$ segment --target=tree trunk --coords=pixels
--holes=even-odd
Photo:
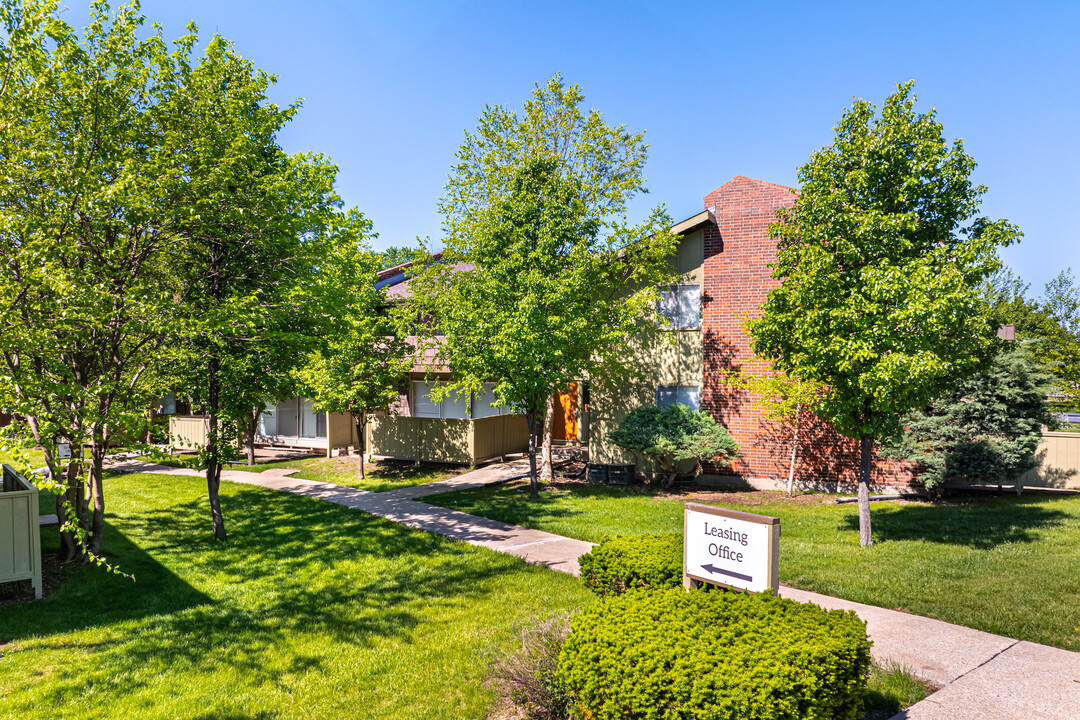
[[[214,535],[216,539],[223,541],[227,538],[220,504],[219,491],[221,471],[218,410],[219,402],[218,358],[211,358],[208,365],[208,401],[209,417],[207,479],[208,493],[211,507]]]
[[[100,428],[95,428],[91,449],[92,461],[90,471],[90,494],[93,505],[90,530],[89,547],[90,552],[96,555],[100,554],[103,542],[104,525],[103,462],[107,442]]]
[[[362,411],[359,413],[352,413],[357,433],[357,445],[359,452],[359,461],[358,476],[361,481],[365,478],[365,470],[364,466],[366,451],[366,440],[365,436],[366,428],[366,412]]]
[[[546,409],[546,414],[543,426],[543,435],[541,455],[541,461],[539,477],[539,482],[550,482],[554,479],[553,472],[552,447],[553,433],[553,419],[555,411],[557,395],[553,395],[548,398]]]
[[[871,520],[869,494],[873,446],[873,438],[865,434],[860,440],[861,452],[858,498],[860,545],[864,547],[872,545]]]
[[[526,411],[526,418],[528,429],[529,438],[528,445],[528,450],[530,465],[530,499],[538,499],[537,459],[537,443],[539,427],[539,423],[536,410],[532,409]]]
[[[89,502],[88,493],[88,489],[80,474],[76,479],[76,485],[72,488],[73,494],[73,500],[77,518],[83,533],[84,542],[89,538],[90,528],[90,521],[88,511]]]
[[[787,496],[792,498],[794,489],[796,460],[797,458],[797,452],[800,435],[801,403],[798,403],[796,408],[794,430],[789,466],[789,473],[787,487]]]
[[[56,496],[56,512],[61,529],[67,520],[66,507],[68,506],[77,511],[77,494],[81,469],[79,461],[74,458],[68,464],[64,480],[65,492]],[[63,555],[63,562],[71,562],[77,557],[77,548],[74,534],[70,531],[60,530],[60,537],[61,548]],[[81,523],[81,519],[76,521]]]
[[[252,410],[252,416],[248,419],[246,436],[247,454],[247,466],[255,466],[255,439],[258,420],[261,413],[261,409],[257,407]]]
[[[207,473],[208,490],[211,508],[214,533],[215,539],[223,541],[227,539],[220,502],[219,492],[221,471],[221,466],[216,457],[212,457],[208,462]]]

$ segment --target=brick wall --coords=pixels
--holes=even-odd
[[[763,372],[764,368],[754,361],[743,325],[748,318],[757,315],[768,291],[779,283],[770,276],[769,264],[775,260],[776,242],[768,234],[768,226],[774,219],[777,208],[792,206],[796,195],[787,187],[739,176],[705,196],[704,206],[712,212],[717,222],[705,229],[703,306],[704,360],[702,408],[717,417],[739,444],[743,454],[729,470],[715,469],[715,473],[757,479],[787,479],[791,438],[781,436],[776,426],[762,419],[760,410],[753,406],[758,397],[731,388],[723,379],[732,371]],[[814,418],[803,427],[796,478],[803,483],[857,483],[859,454],[857,442],[839,436],[828,424]],[[896,462],[875,460],[875,484],[909,486],[913,478],[909,468]]]

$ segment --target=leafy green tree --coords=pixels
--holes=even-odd
[[[886,99],[879,116],[873,104],[858,99],[839,121],[833,144],[816,152],[799,170],[800,190],[793,208],[780,210],[770,232],[780,240],[773,276],[783,283],[769,294],[759,317],[750,322],[753,350],[787,374],[819,383],[824,389],[816,411],[843,435],[860,440],[859,503],[861,545],[871,545],[869,490],[874,443],[900,435],[902,418],[913,408],[923,406],[950,386],[984,366],[997,346],[996,327],[987,319],[975,289],[999,264],[995,248],[1015,241],[1021,233],[1005,220],[992,221],[976,216],[985,187],[972,184],[969,176],[976,165],[959,140],[948,146],[934,112],[916,113],[912,82],[908,82]]]
[[[321,335],[341,317],[319,275],[336,226],[349,222],[337,211],[341,201],[332,189],[337,169],[320,155],[287,155],[276,144],[276,134],[295,114],[298,104],[283,109],[267,101],[267,91],[274,78],[258,70],[221,37],[213,37],[198,64],[186,68],[181,90],[173,99],[176,122],[167,128],[171,148],[182,161],[185,180],[174,201],[188,211],[181,225],[182,235],[172,267],[179,280],[175,340],[179,355],[177,365],[187,388],[208,414],[208,440],[199,460],[205,466],[215,537],[223,540],[227,537],[218,492],[222,463],[237,456],[240,430],[277,387],[289,382],[309,352],[319,348]]]
[[[1042,299],[1042,304],[1053,323],[1041,348],[1052,373],[1057,380],[1057,389],[1054,405],[1060,410],[1080,410],[1080,290],[1069,268],[1052,278],[1046,285]]]
[[[386,269],[398,266],[412,261],[423,255],[423,251],[421,247],[390,246],[379,253],[380,260],[379,269]]]
[[[1046,396],[1047,378],[1039,373],[1036,364],[1024,347],[1018,345],[1001,350],[989,368],[972,376],[933,401],[929,406],[912,412],[904,420],[904,432],[900,442],[885,449],[888,455],[919,463],[919,478],[930,493],[937,494],[945,483],[1014,484],[1018,495],[1022,489],[1019,477],[1037,465],[1035,454],[1042,437],[1041,428],[1050,420]]]
[[[157,357],[171,308],[170,275],[164,254],[178,232],[170,209],[161,203],[181,182],[163,134],[163,117],[180,81],[179,67],[185,60],[190,44],[172,54],[158,32],[144,34],[138,9],[128,5],[113,14],[104,2],[93,3],[90,25],[80,33],[64,22],[55,3],[6,0],[0,3],[0,223],[0,258],[6,279],[0,286],[0,353],[4,368],[0,385],[0,404],[26,423],[29,441],[43,448],[53,481],[45,486],[56,493],[63,547],[69,560],[79,555],[100,561],[104,532],[103,460],[109,443],[142,437],[149,399],[144,380]],[[64,463],[54,452],[59,441],[76,448],[91,444],[89,464],[76,458]]]
[[[1075,283],[1070,268],[1062,271],[1047,283],[1040,299],[1032,299],[1029,294],[1030,286],[1007,268],[1002,268],[983,283],[980,293],[987,306],[987,312],[995,324],[1010,324],[1014,326],[1017,341],[1025,344],[1029,353],[1044,374],[1049,375],[1054,386],[1052,390],[1052,406],[1061,411],[1080,410],[1080,296],[1080,292]]]
[[[413,283],[418,316],[427,318],[428,343],[436,346],[442,359],[454,370],[453,381],[436,389],[437,396],[481,390],[481,383],[492,381],[502,402],[524,411],[529,429],[530,495],[537,498],[536,453],[548,399],[562,386],[598,372],[628,367],[621,352],[626,340],[654,310],[657,283],[670,281],[669,259],[676,247],[666,212],[658,207],[645,222],[633,226],[625,220],[628,201],[645,190],[642,172],[647,154],[641,135],[607,123],[597,111],[582,112],[582,91],[556,77],[536,89],[520,115],[502,107],[486,107],[475,134],[467,134],[440,205],[446,234],[444,262],[430,264]]]
[[[663,487],[670,487],[679,474],[679,463],[694,459],[696,466],[695,472],[701,474],[703,462],[722,467],[729,466],[730,460],[738,455],[738,446],[725,429],[708,413],[693,410],[681,403],[664,407],[648,406],[639,407],[630,412],[617,429],[609,433],[609,440],[619,447],[639,453],[659,466],[665,473]]]
[[[813,381],[797,379],[769,367],[765,372],[745,372],[734,375],[727,380],[731,386],[758,396],[753,405],[760,410],[762,419],[775,424],[778,436],[789,444],[789,464],[787,484],[787,496],[793,496],[802,431],[805,425],[813,420],[815,404],[823,389],[819,384]]]
[[[986,313],[995,325],[1014,325],[1017,340],[1028,343],[1031,348],[1034,342],[1040,345],[1053,321],[1040,303],[1029,296],[1030,285],[1008,268],[1003,266],[987,277],[979,287],[979,295],[986,304]]]
[[[340,330],[327,340],[325,348],[316,350],[300,373],[301,380],[317,407],[329,412],[348,413],[352,416],[358,439],[360,457],[358,475],[364,478],[365,436],[369,415],[377,412],[388,413],[399,397],[400,386],[412,365],[411,348],[398,330],[399,321],[391,314],[384,292],[375,287],[380,256],[370,252],[361,244],[370,229],[370,223],[359,216],[355,232],[347,235],[323,270],[324,281],[338,284],[349,297]]]

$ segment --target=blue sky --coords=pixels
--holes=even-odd
[[[143,12],[174,38],[192,18],[206,37],[218,31],[261,68],[280,77],[273,98],[282,104],[303,97],[303,109],[280,138],[286,150],[325,152],[340,166],[339,193],[374,221],[378,247],[441,235],[436,205],[464,131],[473,127],[485,103],[520,107],[535,84],[558,72],[583,87],[587,102],[612,122],[647,130],[649,194],[632,209],[637,219],[662,201],[677,221],[702,210],[702,197],[737,174],[790,185],[810,152],[830,142],[835,124],[854,96],[880,103],[898,82],[914,78],[921,109],[937,108],[948,138],[961,138],[979,164],[974,179],[990,187],[982,212],[1016,222],[1026,234],[1021,245],[1003,251],[1004,260],[1038,291],[1048,279],[1067,266],[1080,274],[1080,232],[1075,212],[1080,194],[1080,140],[1076,139],[1080,100],[1080,3],[851,3],[445,2],[441,3],[187,0],[143,0]],[[84,25],[86,5],[69,2],[68,22]]]

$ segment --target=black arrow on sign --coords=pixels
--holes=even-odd
[[[703,570],[705,570],[712,574],[717,574],[729,576],[749,582],[753,582],[753,578],[750,576],[716,567],[710,564],[701,566]]]

